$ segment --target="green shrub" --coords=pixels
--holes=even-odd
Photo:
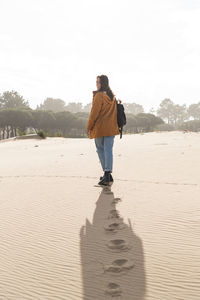
[[[20,136],[26,135],[26,130],[23,131],[19,129],[17,129],[17,134]]]
[[[45,139],[47,135],[46,134],[43,130],[38,131],[37,133],[41,138]]]

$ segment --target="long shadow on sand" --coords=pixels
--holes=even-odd
[[[135,234],[132,228],[130,219],[128,219],[128,226],[123,220],[116,208],[117,203],[122,200],[119,198],[115,198],[113,193],[110,187],[103,188],[97,201],[92,224],[86,217],[86,225],[81,227],[80,234],[81,265],[82,269],[83,295],[83,300],[103,300],[107,299],[126,300],[145,300],[146,284],[143,248],[141,239]]]

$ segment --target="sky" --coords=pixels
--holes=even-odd
[[[194,0],[69,0],[0,0],[0,92],[15,90],[27,100],[33,109],[48,97],[59,98],[67,102],[82,102],[84,106],[92,101],[92,91],[96,89],[96,76],[103,74],[108,76],[110,86],[117,98],[125,102],[142,104],[146,113],[152,108],[157,109],[162,100],[169,98],[175,103],[189,105],[200,101],[200,86],[199,82],[200,68],[200,41],[199,37],[200,19],[200,0]]]

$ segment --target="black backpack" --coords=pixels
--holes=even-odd
[[[126,124],[126,117],[123,104],[120,103],[121,101],[116,100],[117,108],[117,121],[120,133],[120,140],[122,137],[123,126],[127,125]]]

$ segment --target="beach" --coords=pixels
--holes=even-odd
[[[14,140],[0,143],[0,300],[102,300],[106,299],[131,300],[199,300],[200,290],[200,164],[200,133],[176,131],[172,132],[153,132],[129,135],[115,136],[113,152],[113,173],[114,183],[109,189],[95,186],[103,174],[93,139],[75,139],[57,138]]]

